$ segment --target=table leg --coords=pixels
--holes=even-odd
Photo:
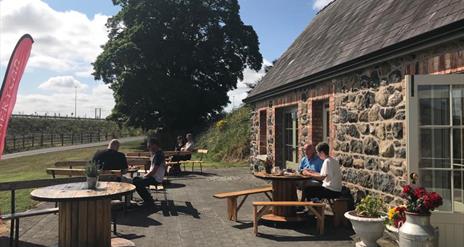
[[[281,181],[275,180],[272,182],[273,190],[272,194],[273,196],[273,201],[298,201],[297,194],[296,184],[294,182],[286,181]],[[288,217],[296,216],[296,207],[273,207],[273,214],[277,216],[281,216]]]
[[[111,206],[110,199],[101,199],[99,200],[84,200],[60,202],[59,209],[59,247],[78,247],[82,246],[91,247],[111,247]]]

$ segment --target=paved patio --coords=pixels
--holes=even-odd
[[[248,246],[281,246],[285,245],[298,246],[355,246],[352,239],[353,231],[349,228],[334,228],[331,223],[331,217],[326,218],[326,233],[322,236],[318,236],[315,225],[315,220],[309,217],[307,222],[295,224],[279,224],[267,223],[261,224],[259,228],[260,236],[256,238],[252,230],[252,210],[251,201],[256,200],[267,200],[264,195],[251,195],[238,214],[239,222],[233,222],[226,219],[226,201],[212,198],[214,193],[238,190],[266,185],[266,182],[252,176],[247,168],[231,168],[229,169],[205,169],[203,175],[193,173],[171,179],[172,183],[167,192],[167,201],[162,193],[153,193],[157,199],[156,206],[152,208],[130,210],[126,215],[120,214],[118,222],[118,232],[121,237],[132,240],[137,246],[147,247],[154,246],[158,247],[169,246]],[[21,246],[35,247],[56,245],[58,238],[58,218],[55,214],[25,219],[21,221],[20,234]],[[7,238],[5,233],[0,239],[0,246],[8,246]],[[383,241],[381,246],[392,246],[389,242]]]

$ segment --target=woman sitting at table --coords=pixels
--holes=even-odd
[[[329,145],[326,143],[321,143],[316,146],[316,151],[318,155],[323,162],[320,173],[313,171],[309,170],[305,170],[303,174],[311,177],[317,180],[322,181],[322,187],[309,187],[304,189],[303,193],[304,197],[306,197],[308,201],[315,198],[321,199],[326,198],[328,199],[340,197],[342,188],[342,177],[340,167],[338,161],[329,156]]]

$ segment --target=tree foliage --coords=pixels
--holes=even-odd
[[[113,4],[120,5],[121,9],[116,15],[108,20],[109,40],[103,47],[103,51],[94,62],[95,78],[109,84],[114,93],[116,104],[111,117],[133,126],[151,129],[160,127],[177,131],[188,131],[218,114],[229,101],[227,92],[235,88],[238,79],[243,79],[243,70],[247,67],[257,71],[261,68],[262,62],[257,35],[252,27],[243,23],[239,15],[239,5],[237,0],[113,0]]]

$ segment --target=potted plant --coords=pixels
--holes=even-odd
[[[398,237],[399,231],[399,229],[404,223],[406,219],[405,210],[406,212],[406,206],[402,205],[400,206],[392,207],[388,212],[388,218],[386,226],[387,232],[396,242],[398,242],[399,236]]]
[[[88,189],[96,189],[96,184],[97,186],[99,172],[97,166],[97,165],[95,162],[91,161],[90,163],[89,161],[85,169],[85,173],[87,180]]]
[[[413,185],[404,185],[401,195],[406,201],[406,221],[399,229],[399,238],[400,246],[438,246],[438,230],[433,227],[430,223],[430,216],[432,211],[443,204],[443,199],[437,192],[427,192],[425,188],[421,187],[416,187]]]
[[[356,246],[377,246],[376,241],[383,235],[384,229],[385,214],[384,211],[384,202],[380,197],[368,195],[362,199],[360,203],[356,206],[355,210],[349,211],[345,213],[345,217],[351,221],[354,231],[361,241],[356,244]]]

